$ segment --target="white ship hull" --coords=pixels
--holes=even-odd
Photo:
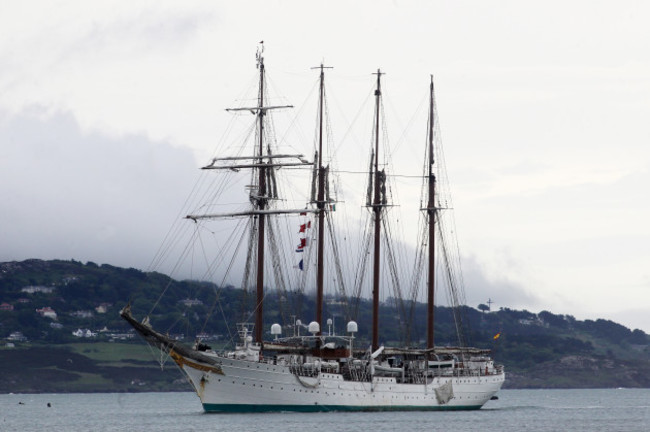
[[[501,387],[504,381],[503,371],[483,375],[478,370],[475,376],[442,376],[429,378],[429,384],[400,384],[392,377],[374,377],[372,382],[346,381],[340,373],[321,373],[316,377],[300,377],[292,373],[289,367],[260,362],[217,357],[219,366],[202,364],[173,353],[173,357],[186,375],[200,398],[205,412],[315,411],[432,410],[469,410],[481,408]]]

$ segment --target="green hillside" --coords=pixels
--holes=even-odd
[[[210,338],[210,345],[221,347],[232,341],[233,329],[227,325],[247,319],[250,315],[252,298],[231,287],[218,288],[210,283],[173,280],[162,274],[75,261],[28,261],[0,263],[0,373],[0,392],[158,391],[191,389],[169,360],[162,371],[160,355],[138,340],[128,326],[119,316],[119,309],[131,301],[134,314],[139,317],[149,314],[153,304],[158,303],[150,317],[153,326],[192,343],[199,332]],[[467,338],[472,345],[492,349],[497,362],[505,365],[507,374],[506,388],[617,387],[650,387],[650,339],[643,331],[630,329],[608,320],[577,320],[570,316],[505,309],[490,312],[467,307],[462,312],[468,328]],[[276,321],[286,325],[296,317],[307,323],[314,315],[314,301],[310,297],[295,293],[278,293],[270,290],[265,302],[265,329]],[[388,345],[401,342],[401,330],[394,300],[390,299],[380,308],[381,340]],[[436,310],[436,340],[438,345],[457,345],[451,309],[439,306]],[[369,341],[371,302],[361,299],[355,317],[359,324],[358,347]],[[425,333],[425,305],[417,304],[414,309],[414,325],[411,331],[410,345],[422,344]],[[335,329],[343,329],[349,312],[338,299],[327,298],[325,317],[335,316]]]

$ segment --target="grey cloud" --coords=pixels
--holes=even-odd
[[[481,303],[485,303],[490,299],[495,302],[493,308],[506,307],[516,309],[529,309],[544,308],[544,302],[537,296],[515,281],[509,280],[504,276],[497,278],[488,278],[485,271],[475,257],[471,256],[465,256],[462,261],[463,267],[463,276],[468,306],[475,307]]]
[[[19,260],[28,258],[89,260],[117,265],[146,268],[191,187],[196,174],[195,163],[189,149],[176,148],[162,142],[153,142],[142,136],[110,137],[96,133],[83,133],[70,113],[46,115],[38,108],[29,113],[12,116],[0,114],[0,174],[2,211],[0,215],[0,261]]]

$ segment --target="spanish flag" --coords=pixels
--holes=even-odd
[[[501,332],[497,333],[493,338],[493,340],[495,340],[499,339],[500,335],[501,337]]]

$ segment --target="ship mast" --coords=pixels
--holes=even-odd
[[[258,65],[260,73],[259,85],[258,106],[257,114],[258,118],[258,131],[259,145],[258,152],[260,160],[257,200],[255,202],[255,206],[257,210],[263,210],[267,208],[266,189],[266,170],[262,157],[264,153],[263,143],[264,127],[264,81],[265,75],[264,60],[261,51],[258,56]],[[263,327],[264,269],[264,252],[265,222],[265,214],[261,213],[255,217],[258,217],[257,256],[256,289],[255,341],[262,344]]]
[[[379,142],[380,120],[381,90],[381,71],[378,69],[376,73],[377,77],[377,84],[375,92],[375,133],[374,170],[374,196],[372,206],[372,210],[374,214],[374,240],[373,287],[372,291],[373,303],[372,309],[373,313],[372,324],[372,350],[375,351],[379,348],[378,331],[379,305],[380,248],[381,220],[382,206],[381,189],[383,186],[383,172],[379,172]]]
[[[434,118],[434,93],[433,76],[431,76],[430,89],[430,98],[428,128],[428,201],[426,210],[428,217],[428,268],[427,291],[427,348],[434,348],[434,291],[435,269],[435,222],[436,217],[435,196],[436,177],[434,171],[434,154],[433,150]]]
[[[324,219],[326,210],[325,201],[325,192],[326,170],[323,164],[323,134],[324,112],[324,69],[327,68],[322,64],[318,67],[320,71],[319,102],[319,130],[318,153],[318,160],[316,161],[318,169],[318,177],[317,210],[318,216],[317,220],[318,228],[317,255],[317,285],[316,308],[316,321],[319,325],[319,335],[321,334],[320,329],[322,329],[323,321],[322,317],[323,311],[324,271],[324,230],[325,232]]]
[[[285,105],[265,106],[265,69],[262,45],[258,50],[256,58],[259,71],[259,85],[257,106],[233,108],[225,110],[231,112],[251,112],[256,116],[257,140],[254,145],[254,151],[252,156],[226,156],[213,158],[210,164],[201,168],[207,170],[229,170],[250,169],[255,170],[253,176],[257,175],[257,189],[250,192],[249,198],[252,203],[252,209],[248,211],[202,214],[190,214],[185,217],[196,222],[203,220],[237,217],[253,217],[253,225],[257,223],[256,303],[255,308],[255,318],[254,341],[261,344],[263,340],[263,317],[265,244],[266,230],[272,230],[272,226],[266,227],[267,218],[275,215],[313,213],[317,211],[310,209],[279,209],[271,208],[270,201],[278,198],[277,188],[275,184],[274,170],[284,167],[310,166],[314,163],[305,160],[302,154],[272,154],[270,147],[265,150],[265,129],[264,124],[267,111],[279,109],[292,108],[292,105]],[[253,252],[249,249],[249,256]]]

